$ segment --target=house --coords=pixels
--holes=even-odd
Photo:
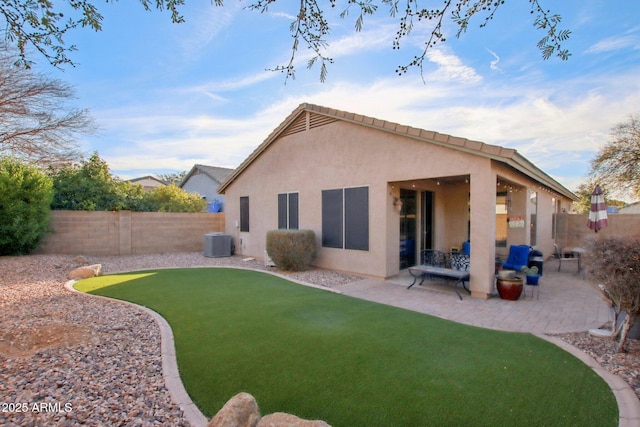
[[[163,186],[167,186],[167,183],[153,176],[147,176],[127,180],[133,184],[142,185],[144,191],[149,191],[157,187]]]
[[[220,194],[216,191],[218,187],[233,170],[233,169],[196,164],[191,169],[180,184],[179,187],[188,192],[198,194],[209,202],[209,212],[219,212],[224,210],[224,203],[225,199],[224,195]]]
[[[436,249],[446,251],[465,245],[470,248],[470,288],[474,297],[487,298],[493,291],[496,255],[506,260],[510,244],[530,244],[548,256],[553,253],[554,213],[569,209],[576,196],[521,155],[515,150],[310,104],[302,104],[289,115],[244,162],[227,177],[217,190],[227,196],[226,233],[235,237],[236,253],[260,258],[264,256],[267,230],[279,228],[311,229],[315,231],[319,250],[314,266],[382,278],[397,275],[401,269],[418,263],[421,249]]]

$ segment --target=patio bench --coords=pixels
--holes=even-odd
[[[458,253],[447,254],[449,257],[442,257],[436,253],[437,257],[423,257],[422,260],[430,261],[430,259],[434,259],[438,260],[449,258],[451,267],[447,267],[438,265],[416,265],[408,269],[410,275],[414,278],[413,283],[406,289],[409,289],[416,284],[418,278],[421,279],[419,284],[421,287],[426,277],[442,278],[448,281],[453,281],[456,293],[461,300],[463,299],[458,290],[458,285],[461,284],[466,291],[470,293],[469,288],[464,284],[470,280],[470,274],[469,269],[470,265],[469,260],[469,255]],[[428,252],[433,253],[434,251]]]

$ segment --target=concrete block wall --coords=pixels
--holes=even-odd
[[[203,235],[212,232],[224,232],[225,222],[225,213],[171,213],[119,211],[115,212],[61,211],[52,211],[51,232],[34,253],[45,254],[104,255],[125,255],[174,252],[188,252],[203,251]]]
[[[603,228],[597,233],[587,227],[588,214],[556,214],[556,242],[560,248],[579,246],[584,246],[588,239],[592,239],[598,236],[611,236],[640,238],[640,214],[614,214],[608,215],[608,226]]]

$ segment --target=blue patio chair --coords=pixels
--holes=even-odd
[[[464,241],[462,245],[462,253],[466,255],[470,255],[470,242],[468,241]]]
[[[520,271],[524,267],[528,266],[529,255],[531,250],[530,246],[526,245],[512,245],[511,244],[507,261],[503,264],[503,269]]]

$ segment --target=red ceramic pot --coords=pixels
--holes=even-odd
[[[499,294],[502,299],[508,300],[515,301],[519,299],[522,293],[523,289],[523,283],[522,278],[517,277],[512,279],[504,278],[497,278],[497,289]]]

